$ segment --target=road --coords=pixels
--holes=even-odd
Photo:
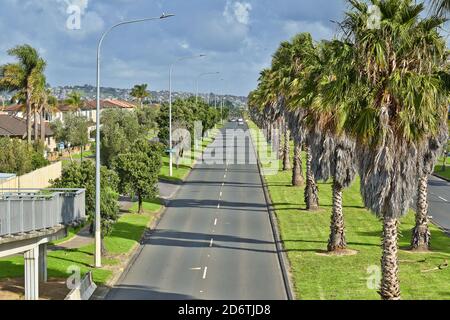
[[[107,299],[133,300],[174,299],[241,300],[283,300],[287,298],[268,213],[257,165],[253,163],[237,164],[230,160],[212,164],[199,163],[169,205],[157,228],[142,245],[136,259],[117,285],[108,293]],[[205,159],[210,160],[216,157],[220,158],[220,150],[235,151],[238,159],[255,159],[254,148],[243,140],[236,142],[236,146],[227,146],[232,138],[227,134],[220,134],[215,141],[206,151]],[[225,129],[236,128],[237,123],[228,123]]]
[[[446,181],[430,175],[429,182],[429,190],[428,194],[429,208],[429,215],[432,216],[432,220],[447,231],[450,235],[450,183]]]

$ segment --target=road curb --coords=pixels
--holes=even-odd
[[[291,269],[289,261],[284,249],[280,235],[279,230],[278,222],[270,193],[268,189],[267,183],[263,174],[262,166],[252,136],[251,137],[252,141],[252,145],[256,156],[258,169],[263,189],[270,221],[274,238],[281,270],[282,272],[283,280],[288,300],[296,300],[295,293],[293,289],[293,285],[292,276],[290,271]]]
[[[450,182],[450,179],[444,177],[439,175],[440,174],[435,173],[431,174],[437,178],[441,179],[447,182]]]

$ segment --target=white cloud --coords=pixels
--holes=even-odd
[[[237,2],[232,2],[228,0],[226,4],[225,9],[223,13],[224,16],[229,23],[237,22],[244,25],[248,25],[250,20],[250,13],[252,9],[251,3],[235,1]]]
[[[184,49],[189,49],[190,47],[189,43],[185,41],[183,41],[180,43],[180,47]]]

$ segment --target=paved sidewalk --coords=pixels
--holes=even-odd
[[[72,249],[76,249],[92,244],[95,240],[93,236],[91,235],[89,231],[90,226],[89,224],[83,228],[79,233],[69,240],[65,242],[52,246],[49,247],[49,250],[55,251],[60,250]]]

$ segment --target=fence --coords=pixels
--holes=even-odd
[[[26,189],[19,192],[14,192],[14,190],[4,190],[0,195],[0,237],[7,235],[8,236],[41,230],[58,226],[59,225],[69,225],[85,219],[85,189],[44,189],[40,190],[32,189]]]
[[[0,191],[8,189],[18,189],[29,188],[40,189],[49,187],[50,185],[49,181],[54,180],[61,177],[62,171],[62,162],[57,162],[50,165],[31,172],[27,174],[7,180],[3,182],[0,182]]]

